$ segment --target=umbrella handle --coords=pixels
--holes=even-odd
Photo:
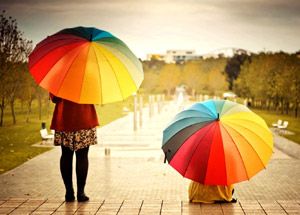
[[[169,149],[163,154],[165,154],[164,163],[166,163],[167,159],[167,153],[170,153],[172,151]]]

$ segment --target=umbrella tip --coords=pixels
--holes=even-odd
[[[219,115],[219,113],[217,113],[217,121],[219,121],[220,120]]]

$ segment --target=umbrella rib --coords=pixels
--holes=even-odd
[[[64,76],[61,82],[62,83],[64,82],[69,70],[70,70],[70,69],[79,55],[80,55],[81,51],[79,51],[77,55],[75,57],[67,70],[67,71]],[[60,86],[57,91],[58,94],[63,84],[59,84],[61,85]]]
[[[168,127],[172,127],[175,123],[178,123],[186,119],[187,119],[202,118],[200,117],[186,117],[188,118],[184,118],[174,122],[169,125],[164,131],[166,131],[170,128]],[[202,122],[197,122],[190,124],[187,126],[183,128],[183,129],[189,126],[196,124],[208,122],[213,121],[215,120],[207,120]],[[182,129],[177,132],[177,133],[182,130]]]
[[[243,119],[243,118],[240,118],[236,120],[241,120],[242,121],[250,122],[267,130],[269,130],[263,127],[261,124],[259,124],[256,121],[253,121],[253,120]],[[229,118],[228,121],[232,121]],[[267,126],[267,125],[266,125]],[[267,127],[268,128],[268,127]]]
[[[71,43],[78,42],[76,41],[80,42],[84,42],[81,40],[85,40],[84,39],[74,35],[70,35],[73,37],[78,37],[78,39],[76,38],[71,39],[74,41],[69,42],[69,40],[70,39],[66,38],[61,39],[63,38],[58,38],[49,42],[46,43],[39,47],[39,44],[37,44],[37,50],[43,48],[43,47],[53,43],[56,43],[58,41],[64,40],[68,41],[68,44]],[[55,48],[55,49],[62,46],[67,45],[65,44],[62,45]],[[67,35],[69,34],[64,34]],[[43,42],[42,40],[41,43]]]
[[[259,160],[265,169],[266,167],[260,158],[259,154],[258,153],[249,141],[241,134],[240,133],[239,131],[238,131],[234,128],[228,124],[225,123],[226,125],[230,127],[230,128],[234,130],[248,143],[256,154]]]
[[[112,43],[112,42],[98,40],[101,41],[101,45],[105,47],[109,47],[117,51],[122,55],[126,57],[136,68],[138,68],[139,71],[144,69],[143,68],[141,63],[138,59],[126,45],[124,46],[123,46],[119,44]],[[118,47],[117,49],[113,47]],[[120,47],[122,48],[119,48]]]
[[[211,148],[213,143],[211,143],[209,153],[208,159],[207,162],[205,174],[203,182],[205,183],[206,178],[208,169],[210,155],[211,153]],[[217,126],[213,126],[215,127],[214,130],[213,134],[214,136],[215,132]],[[212,142],[213,138],[211,138],[211,142]],[[227,177],[226,180],[227,182]],[[225,155],[224,156],[225,158]]]
[[[229,111],[232,110],[232,109],[237,107],[236,103],[235,105],[233,105],[223,113],[221,114],[224,115]],[[240,111],[237,113],[246,112],[244,111]],[[221,113],[223,111],[224,105],[223,106]],[[249,111],[247,112],[251,112],[250,109],[248,109]],[[241,106],[243,105],[239,104],[237,105],[241,105]]]
[[[183,130],[191,126],[197,125],[198,124],[207,123],[211,121],[214,121],[212,120],[207,120],[209,121],[198,122],[191,124],[190,124],[187,126],[181,129],[174,134],[168,139],[165,141],[166,142],[161,145],[165,146],[163,145],[167,144],[167,142],[171,140],[173,136],[177,134]],[[169,127],[173,126],[171,124],[170,126],[166,128],[163,132],[164,134],[169,128]]]
[[[120,93],[122,97],[123,100],[125,96],[124,97],[123,93],[121,89],[121,86],[116,74],[112,66],[107,57],[108,56],[104,56],[106,55],[100,50],[102,49],[97,48],[102,55],[106,60],[110,67],[113,73],[114,74],[118,84]]]
[[[254,135],[256,136],[264,142],[265,142],[264,139],[248,128],[244,126],[243,125],[243,124],[232,122],[229,123],[223,122],[228,125],[229,124],[231,123],[242,127],[250,132]],[[263,144],[266,145],[267,145],[269,149],[273,152],[273,149],[267,144]]]
[[[60,61],[63,57],[64,56],[72,51],[77,48],[83,45],[82,43],[81,45],[73,48],[69,50],[65,53],[64,54],[61,58],[59,58],[55,63],[54,62],[52,66],[51,64],[51,67],[44,76],[45,77],[41,78],[40,82],[42,82],[44,78],[48,75],[48,73],[51,69],[52,68]],[[44,55],[46,56],[43,56],[43,58],[45,57],[48,55]],[[42,59],[42,58],[40,59],[41,61]],[[59,89],[58,90],[59,92]]]
[[[140,66],[141,64],[136,58],[132,52],[131,55],[133,56],[128,56],[128,55],[122,52],[118,49],[116,49],[112,47],[109,47],[118,53],[120,55],[130,62],[133,66],[137,72],[135,73],[139,75],[140,75],[144,74],[142,72],[142,66]],[[102,47],[102,48],[108,50],[106,51],[110,51],[113,56],[116,57],[127,70],[127,71],[131,71],[126,65],[121,58],[117,56],[111,51],[107,48],[105,47],[108,45],[104,44],[99,44],[101,43],[97,44]],[[133,74],[132,74],[129,72],[128,72],[130,76],[133,81],[133,83],[137,86],[140,86],[142,82],[142,79],[139,80],[139,83],[136,83],[133,78]],[[134,60],[132,59],[133,57],[134,59]],[[124,46],[123,48],[125,48]],[[135,87],[137,88],[139,87]],[[135,61],[137,62],[134,62]]]
[[[194,111],[201,112],[210,116],[214,118],[216,117],[210,113],[212,112],[210,112],[200,111],[195,109],[188,109]]]
[[[208,109],[208,113],[206,113],[212,116],[212,117],[216,117],[214,113],[206,106],[200,103],[195,104],[198,105],[203,106],[207,111]],[[195,110],[201,112],[198,110],[193,108],[193,106],[188,110]],[[210,111],[211,114],[209,114]]]
[[[212,125],[208,130],[206,133],[198,142],[196,149],[195,149],[190,157],[189,162],[188,160],[187,166],[184,172],[184,176],[186,174],[187,170],[192,159],[196,151],[200,144],[200,142],[205,136],[206,138],[206,136],[213,127],[216,127]],[[210,149],[211,151],[211,146]]]
[[[212,101],[213,104],[215,108],[217,115],[219,114],[220,116],[221,112],[219,113],[218,114],[217,106],[215,102],[216,101]],[[223,103],[222,107],[223,109],[223,105],[224,105]]]
[[[132,84],[133,82],[136,89],[137,91],[138,87],[137,88],[136,84],[133,78],[131,73],[128,71],[130,71],[127,67],[114,53],[110,52],[117,60],[118,58],[118,60],[127,70],[129,75],[132,82]],[[104,47],[100,44],[98,44],[99,46],[107,51],[110,51],[108,49]],[[122,53],[121,53],[121,54],[125,55]],[[129,60],[131,60],[130,58]]]
[[[86,29],[87,28],[80,26],[78,27],[72,28],[68,28],[72,31],[79,32],[77,33],[81,36],[79,36],[75,34],[77,36],[88,41],[90,40],[84,36],[88,36],[89,34],[88,30],[87,32]],[[69,33],[69,34],[74,35],[73,33]],[[80,28],[81,28],[81,30],[77,29]],[[84,35],[82,34],[84,31]]]
[[[184,113],[191,112],[195,112],[200,115],[199,113],[203,113],[203,115],[208,115],[212,117],[215,117],[208,112],[203,111],[192,109],[189,109],[185,110],[179,113],[175,116],[175,120],[178,115],[183,115]]]
[[[187,118],[183,118],[175,121],[172,121],[168,127],[172,126],[174,124],[183,121],[181,120],[189,119],[200,118],[198,119],[208,118],[206,117],[185,117]],[[202,122],[213,121],[216,119],[211,119],[209,120],[204,121]],[[195,122],[198,123],[200,122]]]
[[[85,74],[82,76],[82,81],[79,83],[81,83],[79,93],[80,91],[79,100],[80,102],[81,98],[81,94],[83,86],[85,75]],[[84,73],[85,73],[87,63],[87,60],[85,60]],[[86,53],[89,53],[89,49],[88,52]],[[88,56],[87,54],[86,59]],[[90,50],[90,45],[89,48]]]
[[[114,48],[115,46],[119,46],[126,50],[126,52],[122,52],[121,49],[115,49],[118,51],[128,58],[130,59],[130,57],[134,57],[135,61],[138,62],[139,62],[139,61],[132,51],[125,45],[127,44],[122,45],[121,43],[114,43],[110,41],[103,41],[101,40],[105,38],[101,38],[100,40],[99,38],[99,44],[110,47],[110,48]],[[106,38],[110,38],[108,37],[106,37]],[[113,38],[115,39],[116,39],[118,38]],[[114,37],[110,37],[111,38],[112,38]],[[129,55],[131,56],[128,56]]]
[[[243,157],[242,156],[240,151],[236,145],[235,142],[230,134],[227,130],[225,126],[221,123],[221,125],[224,129],[225,131],[228,135],[234,144],[233,144],[236,148],[238,152],[240,157],[243,162],[244,169],[247,176],[248,181],[250,178],[247,171],[244,161]],[[225,153],[224,154],[225,156]]]
[[[105,37],[101,38],[98,40],[102,42],[100,43],[106,43],[113,44],[113,45],[117,43],[114,43],[110,41],[104,40],[103,42],[103,39],[108,38],[112,38],[118,40],[118,43],[117,44],[123,47],[130,50],[128,46],[121,40],[116,37]],[[132,54],[134,55],[133,52]]]
[[[95,54],[97,62],[98,71],[100,83],[101,91],[101,95],[100,93],[101,98],[101,102],[103,105],[103,96],[102,83],[101,79],[102,80],[101,78],[100,65],[98,58],[98,57],[95,50],[93,46],[92,46],[94,54]]]
[[[49,52],[43,56],[33,65],[32,66],[31,68],[33,68],[38,62],[42,60],[49,55]],[[77,46],[69,50],[65,53],[64,54],[64,55],[72,51],[76,48],[79,46]],[[60,46],[56,48],[51,50],[51,52],[55,51],[55,50],[64,46],[66,45],[61,45],[63,46]],[[53,63],[53,65],[51,65],[51,68],[61,59],[60,57],[56,62]],[[79,44],[80,43],[84,43],[81,41],[79,42],[75,42]],[[69,45],[71,44],[66,44]]]

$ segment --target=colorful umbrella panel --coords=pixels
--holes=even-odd
[[[137,91],[143,79],[143,73],[142,64],[126,45],[125,43],[108,32],[94,28],[77,27],[63,30],[53,35],[46,38],[37,45],[29,57],[29,69],[36,82],[41,86],[56,96],[70,100],[77,103],[100,104],[104,104],[123,100]]]
[[[180,112],[163,132],[163,144],[162,148],[170,165],[185,177],[204,184],[213,185],[230,185],[241,181],[248,180],[258,172],[265,168],[272,154],[273,144],[273,138],[271,133],[264,120],[244,106],[227,100],[209,100],[202,103],[197,103],[186,110]]]

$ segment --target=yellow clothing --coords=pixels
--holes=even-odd
[[[189,186],[189,198],[190,202],[199,203],[213,203],[216,201],[225,201],[223,200],[230,202],[232,199],[232,192],[234,188],[233,185],[225,186],[218,186],[220,185],[214,186],[205,185],[192,181],[191,182]]]

